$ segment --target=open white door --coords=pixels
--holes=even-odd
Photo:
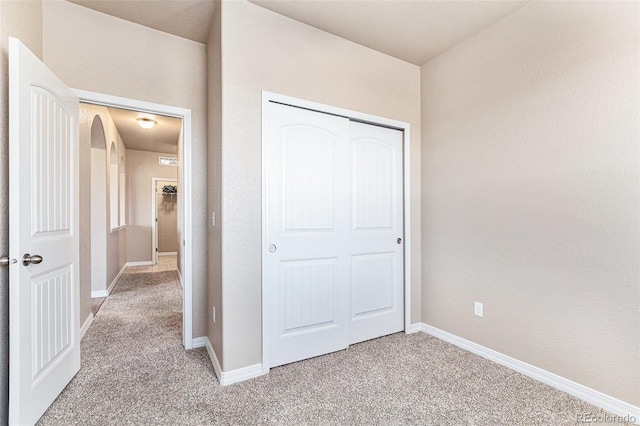
[[[9,232],[10,257],[18,261],[10,265],[10,343],[9,424],[34,424],[80,369],[78,251],[78,98],[33,54],[18,39],[10,38],[9,45],[9,199],[10,203]]]

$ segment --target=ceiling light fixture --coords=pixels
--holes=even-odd
[[[150,129],[154,127],[157,123],[157,122],[151,119],[147,118],[137,118],[138,125],[142,128],[145,129]]]

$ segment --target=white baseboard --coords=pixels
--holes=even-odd
[[[82,340],[92,323],[94,319],[94,317],[93,313],[90,313],[90,314],[80,329],[80,340]]]
[[[122,275],[128,266],[126,262],[113,280],[109,286],[107,290],[110,295],[113,290],[119,279]]]
[[[222,378],[223,376],[220,364],[209,340],[208,337],[204,337],[206,349],[214,369],[215,374],[217,377],[221,386],[222,384]]]
[[[179,269],[176,269],[177,275],[178,275],[178,279],[180,286],[181,295],[183,296],[183,291],[184,287],[183,278]]]
[[[136,261],[134,262],[127,262],[125,265],[125,267],[136,266],[153,266],[153,261]]]
[[[166,256],[177,255],[177,251],[173,251],[175,252],[158,252],[157,255],[160,256]]]
[[[423,323],[414,323],[410,325],[410,327],[404,332],[407,334],[412,334],[418,332],[426,332],[423,330],[423,326],[427,325]]]
[[[109,296],[118,280],[122,275],[128,266],[132,266],[128,263],[125,263],[114,279],[106,290],[91,290],[91,298],[104,298]]]
[[[108,296],[109,294],[108,290],[99,290],[97,291],[91,291],[91,298],[103,298]]]
[[[208,339],[207,336],[203,336],[201,337],[193,338],[192,341],[192,347],[193,349],[197,348],[206,347]]]
[[[630,418],[633,422],[638,422],[640,418],[640,407],[638,407],[562,377],[550,372],[518,360],[442,330],[424,323],[411,324],[411,328],[407,333],[421,331],[473,353],[509,368],[578,398],[618,416]]]
[[[207,336],[203,338],[206,339],[206,348],[215,372],[221,386],[225,386],[240,382],[263,375],[262,364],[260,363],[246,367],[226,372],[222,371],[220,364]]]

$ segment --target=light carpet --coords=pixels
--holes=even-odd
[[[543,425],[576,424],[578,413],[605,415],[598,408],[513,371],[425,334],[397,334],[354,345],[347,350],[272,369],[269,375],[225,387],[219,387],[207,353],[203,348],[186,352],[181,345],[181,298],[177,275],[172,271],[146,274],[124,274],[113,293],[103,304],[82,343],[82,369],[39,421],[40,425],[118,425],[123,424],[158,425],[221,424],[230,425],[279,424],[295,425],[340,424],[498,425]]]

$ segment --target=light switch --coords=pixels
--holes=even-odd
[[[216,225],[216,213],[214,212],[212,212],[211,221],[212,219],[212,226],[215,227]]]

